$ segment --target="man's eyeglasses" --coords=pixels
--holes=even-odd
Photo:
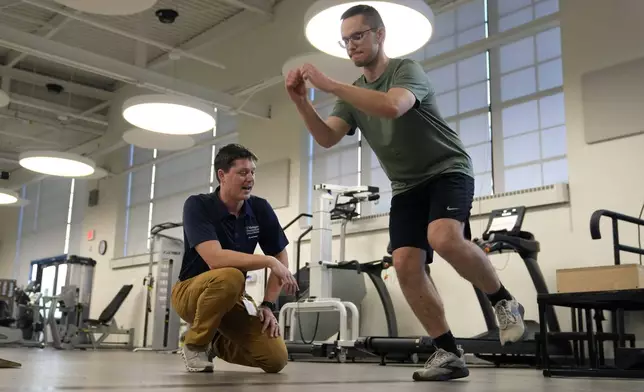
[[[346,49],[349,43],[349,41],[353,42],[355,44],[360,43],[360,41],[364,38],[365,34],[371,31],[377,30],[377,28],[371,28],[363,31],[357,32],[356,32],[345,38],[344,37],[339,41],[338,42],[341,47],[345,49]]]

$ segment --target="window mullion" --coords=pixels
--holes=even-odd
[[[490,89],[490,118],[492,149],[492,167],[493,193],[501,193],[505,190],[504,171],[504,162],[502,118],[501,83],[500,60],[500,48],[496,47],[488,50],[489,83]],[[498,32],[499,28],[498,19],[498,0],[488,0],[488,10],[489,32],[492,35]]]

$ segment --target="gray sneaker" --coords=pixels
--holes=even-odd
[[[499,337],[502,346],[509,342],[512,343],[521,340],[525,332],[525,325],[523,319],[525,312],[523,306],[514,299],[510,300],[500,300],[495,306],[495,310],[499,326]]]
[[[463,350],[459,348],[459,356],[438,347],[425,364],[424,368],[418,370],[413,373],[413,379],[416,381],[447,381],[453,379],[463,378],[469,376],[469,371],[465,363]]]
[[[207,354],[205,351],[192,351],[184,344],[180,351],[182,357],[187,370],[190,372],[213,372],[213,364],[210,360],[209,362]]]

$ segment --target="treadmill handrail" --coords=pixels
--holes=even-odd
[[[521,230],[520,235],[494,234],[491,237],[484,241],[477,242],[477,245],[481,246],[488,245],[492,246],[496,244],[501,244],[503,249],[511,249],[522,255],[527,253],[528,254],[535,252],[540,252],[540,244],[531,233],[522,231]]]
[[[620,244],[619,239],[618,222],[621,221],[635,224],[639,226],[644,226],[644,220],[609,210],[601,209],[596,211],[591,215],[590,224],[591,239],[596,240],[602,238],[600,230],[600,221],[603,215],[612,219],[612,224],[613,249],[614,253],[614,265],[621,265],[620,255],[620,251],[637,254],[644,255],[644,249]]]
[[[168,230],[174,228],[181,227],[183,226],[183,222],[164,222],[166,223],[161,223],[156,225],[151,228],[150,233],[151,236],[154,236],[162,231]]]
[[[293,224],[303,217],[307,217],[310,218],[314,217],[310,214],[306,213],[301,213],[294,218],[282,228],[282,230],[286,230],[287,229]]]

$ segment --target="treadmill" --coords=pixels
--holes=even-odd
[[[481,359],[494,363],[497,367],[503,365],[524,365],[537,366],[539,361],[539,346],[537,341],[540,331],[540,325],[534,320],[525,320],[526,330],[523,340],[502,346],[499,340],[499,332],[493,307],[483,292],[474,287],[488,331],[470,338],[457,338],[456,343],[468,354],[472,354]],[[488,254],[499,254],[505,252],[517,252],[523,260],[535,287],[537,294],[548,293],[547,286],[537,262],[537,257],[540,247],[533,234],[521,229],[526,210],[524,206],[491,211],[487,227],[481,238],[472,240]],[[355,344],[358,348],[369,351],[381,357],[381,364],[385,365],[387,357],[393,354],[397,356],[401,354],[409,356],[434,353],[435,348],[430,337],[390,337],[363,337]],[[553,356],[572,356],[572,348],[569,341],[551,339],[547,350],[553,350]],[[548,307],[548,332],[560,332],[558,320],[552,307]]]

